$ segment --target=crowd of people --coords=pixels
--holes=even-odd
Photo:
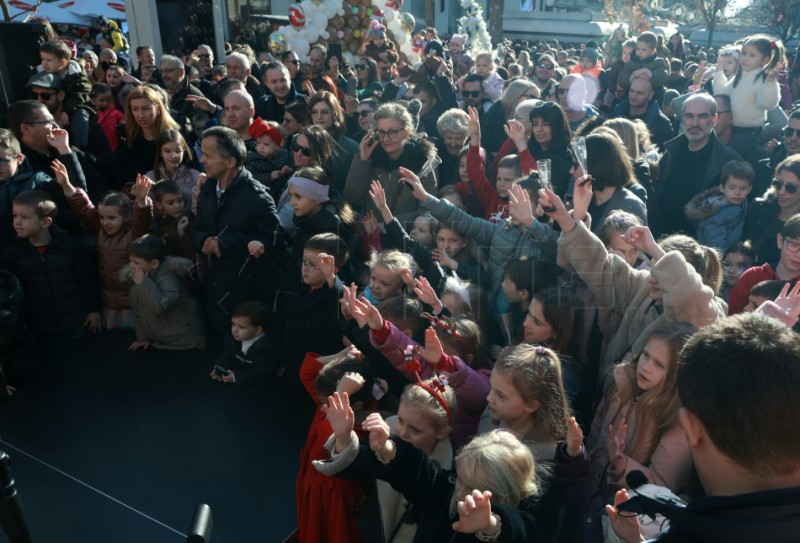
[[[381,25],[372,26],[353,65],[335,49],[316,43],[305,60],[290,50],[274,58],[247,45],[231,47],[222,63],[205,43],[183,58],[140,46],[128,61],[118,35],[99,52],[53,35],[40,46],[41,64],[28,82],[30,98],[12,103],[0,135],[0,243],[3,304],[18,315],[1,364],[9,381],[33,374],[38,358],[87,334],[116,329],[135,331],[135,340],[119,349],[208,349],[219,354],[210,379],[242,386],[278,378],[297,390],[296,402],[316,408],[302,456],[296,489],[299,543],[469,541],[628,541],[761,533],[750,524],[771,520],[778,542],[796,538],[800,480],[796,455],[800,344],[795,333],[800,273],[800,113],[800,69],[778,40],[758,34],[717,50],[646,32],[630,37],[621,26],[606,42],[506,41],[494,51],[470,55],[463,35],[440,38],[431,27],[419,35],[424,61],[409,66]],[[626,493],[643,483],[659,487],[670,499]],[[705,496],[746,496],[700,504]],[[758,509],[767,498],[775,510]]]

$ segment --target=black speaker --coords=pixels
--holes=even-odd
[[[15,101],[27,98],[25,86],[35,67],[40,64],[39,45],[46,41],[46,30],[43,25],[26,23],[0,22],[0,126],[7,126],[6,113],[9,105]]]

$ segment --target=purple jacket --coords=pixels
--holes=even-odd
[[[450,356],[456,368],[453,372],[448,373],[448,380],[455,393],[458,404],[456,414],[453,421],[453,438],[454,450],[457,450],[477,434],[478,423],[487,403],[486,399],[490,388],[489,381],[491,371],[487,369],[474,370],[458,357]],[[407,371],[404,365],[405,360],[403,352],[406,347],[410,345],[414,346],[418,344],[400,331],[395,325],[389,322],[390,332],[388,337],[382,345],[377,342],[374,331],[370,331],[370,340],[373,346],[377,349],[389,360],[392,365],[408,379],[413,382],[416,378]],[[424,380],[433,376],[433,369],[425,360],[421,359],[420,378]]]

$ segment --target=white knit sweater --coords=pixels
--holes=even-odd
[[[733,115],[733,123],[735,127],[757,128],[763,126],[766,120],[767,111],[776,107],[779,102],[779,88],[778,81],[764,81],[759,75],[762,70],[754,70],[750,72],[743,72],[737,86],[733,86],[734,77],[728,80],[721,70],[715,73],[713,80],[713,90],[715,95],[724,94],[730,96]]]

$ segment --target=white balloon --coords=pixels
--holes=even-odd
[[[326,16],[322,13],[316,13],[311,16],[311,23],[313,27],[320,31],[324,30],[327,26],[328,21]]]
[[[401,32],[396,32],[394,33],[395,41],[396,43],[401,46],[407,41],[407,35]]]
[[[310,50],[310,46],[308,41],[301,39],[294,43],[295,47],[294,49],[298,56],[303,57],[307,56]]]
[[[372,5],[380,9],[382,9],[386,8],[386,0],[373,0]]]
[[[324,31],[320,33],[320,37],[324,40],[329,40],[330,36],[329,32],[325,31]]]
[[[391,22],[395,19],[395,11],[391,9],[388,8],[384,10],[384,19],[386,20],[387,24]]]
[[[317,41],[318,40],[320,36],[319,32],[316,28],[312,27],[308,27],[308,28],[305,34],[305,37],[309,43],[313,43]]]
[[[336,13],[339,16],[344,16],[344,12],[343,8],[339,8]]]

